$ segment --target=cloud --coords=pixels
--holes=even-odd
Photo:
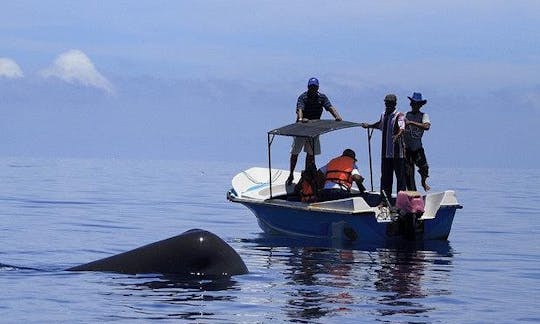
[[[51,67],[44,70],[40,73],[45,77],[55,77],[70,83],[85,85],[101,89],[111,94],[114,93],[114,88],[110,81],[97,71],[93,64],[86,54],[79,50],[74,49],[60,54]]]
[[[22,71],[17,63],[11,59],[7,58],[0,58],[0,77],[11,78],[22,78],[24,75]]]

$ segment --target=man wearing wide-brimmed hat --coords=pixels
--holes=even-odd
[[[407,112],[406,117],[406,125],[404,138],[406,150],[405,151],[405,165],[406,183],[407,189],[416,191],[415,177],[414,173],[415,165],[418,167],[418,171],[421,176],[421,184],[425,191],[431,190],[426,181],[429,176],[429,168],[422,143],[423,132],[430,129],[431,123],[428,114],[420,111],[421,107],[427,103],[427,100],[422,98],[422,94],[418,92],[414,92],[412,97],[408,97],[410,101],[411,111]]]

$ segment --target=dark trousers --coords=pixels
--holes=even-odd
[[[381,190],[384,190],[389,199],[391,196],[393,184],[393,177],[395,172],[397,183],[397,191],[406,190],[405,176],[404,163],[404,158],[382,158],[381,165]]]
[[[406,186],[408,190],[417,190],[415,182],[415,166],[418,166],[418,171],[424,181],[429,175],[429,167],[425,155],[424,149],[420,148],[419,150],[415,151],[406,150],[405,155],[405,170]]]
[[[321,197],[320,201],[328,201],[349,198],[351,195],[349,191],[341,189],[323,189],[321,193]]]

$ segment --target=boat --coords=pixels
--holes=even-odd
[[[342,129],[361,126],[360,124],[347,121],[321,120],[313,120],[306,123],[295,123],[268,131],[268,167],[253,167],[236,174],[232,180],[232,187],[227,193],[227,200],[244,205],[256,216],[259,226],[266,234],[277,234],[299,238],[329,239],[344,242],[389,242],[403,240],[448,240],[456,210],[462,208],[453,189],[421,196],[422,211],[397,208],[398,196],[409,193],[401,192],[388,198],[384,193],[374,191],[371,163],[371,147],[370,142],[372,131],[368,130],[368,138],[370,162],[371,189],[361,192],[356,188],[352,188],[350,197],[343,199],[311,203],[301,202],[298,195],[294,193],[294,183],[300,179],[301,174],[295,171],[293,185],[285,185],[290,171],[271,167],[271,145],[275,136],[294,136],[311,138]]]

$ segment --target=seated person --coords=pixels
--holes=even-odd
[[[357,184],[359,190],[363,193],[366,190],[362,183],[364,179],[360,174],[356,165],[355,151],[349,149],[345,149],[341,156],[333,159],[326,165],[318,170],[325,175],[325,183],[321,195],[321,201],[326,201],[347,198],[351,196],[350,192],[353,181]]]
[[[301,177],[298,183],[295,187],[295,192],[299,195],[302,202],[310,203],[315,202],[318,200],[319,191],[322,187],[322,183],[323,183],[320,179],[319,174],[314,163],[310,163],[305,170],[301,172]]]

